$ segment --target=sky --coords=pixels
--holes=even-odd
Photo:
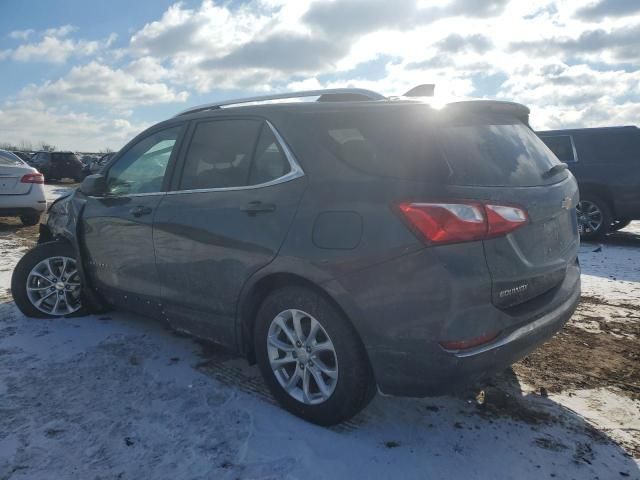
[[[504,99],[523,103],[531,108],[531,124],[535,129],[640,124],[640,0],[270,0],[244,1],[193,0],[178,2],[163,0],[0,0],[0,143],[43,142],[74,151],[117,150],[142,130],[191,106],[228,98],[305,89],[344,87],[368,88],[386,95],[400,95],[419,83],[436,83],[436,96],[444,99],[474,97]]]

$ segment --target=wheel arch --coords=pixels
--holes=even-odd
[[[284,271],[270,271],[251,281],[249,286],[245,286],[238,305],[237,328],[236,330],[238,349],[248,360],[250,364],[254,364],[256,360],[252,341],[256,315],[261,303],[271,292],[286,286],[301,286],[317,292],[337,309],[349,323],[358,336],[359,340],[363,342],[360,332],[353,320],[357,314],[356,307],[350,304],[335,281],[321,282],[310,278],[303,274]],[[371,369],[371,362],[367,355],[367,360]]]
[[[616,213],[615,203],[614,201],[613,194],[610,188],[604,185],[594,183],[590,183],[580,183],[579,185],[580,199],[587,199],[589,195],[594,195],[605,201],[611,212],[615,219]]]

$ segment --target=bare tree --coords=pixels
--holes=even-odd
[[[19,146],[19,150],[24,151],[33,151],[33,145],[31,141],[23,139],[21,139],[18,146]]]
[[[51,152],[56,150],[56,146],[48,143],[49,142],[43,141],[41,141],[37,143],[39,143],[41,150],[47,151]]]

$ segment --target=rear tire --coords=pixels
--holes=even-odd
[[[254,332],[254,345],[257,361],[264,379],[272,394],[285,409],[297,416],[315,424],[326,426],[337,424],[351,418],[366,406],[375,394],[375,383],[365,350],[354,328],[339,310],[321,294],[311,289],[295,286],[277,289],[266,297],[258,311]],[[293,315],[286,320],[281,320],[296,313],[300,328],[296,330]],[[277,360],[286,360],[286,366],[272,366]],[[287,332],[278,326],[287,321]],[[289,390],[285,389],[285,383],[291,383]],[[313,335],[314,321],[318,324]],[[274,343],[284,348],[274,347]]]
[[[608,233],[614,220],[608,203],[598,196],[589,194],[586,194],[581,196],[577,209],[579,233],[583,240],[597,240],[602,238]]]
[[[75,260],[75,253],[72,247],[67,242],[55,241],[38,245],[25,254],[15,267],[11,280],[11,291],[16,304],[22,313],[29,317],[44,318],[54,318],[73,314],[79,315],[85,312],[80,300],[80,288],[77,268],[72,265]],[[52,259],[52,266],[40,272],[36,271],[47,259]],[[48,313],[46,306],[53,304],[56,298],[59,298],[60,303]],[[41,298],[40,308],[36,305]],[[58,287],[58,284],[63,284],[65,288]],[[63,261],[67,269],[62,268]]]
[[[37,225],[40,221],[41,215],[39,214],[25,214],[27,215],[22,215],[19,217],[21,221],[24,226],[32,226]]]

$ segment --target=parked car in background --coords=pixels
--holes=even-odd
[[[90,161],[85,165],[83,170],[85,175],[93,174],[99,172],[101,168],[103,168],[116,153],[108,153],[101,156],[102,157],[95,158]]]
[[[466,101],[435,109],[422,102],[387,99],[378,93],[357,89],[335,89],[237,100],[196,107],[148,129],[125,146],[99,174],[88,176],[77,191],[52,205],[40,244],[22,258],[12,276],[12,291],[17,305],[27,316],[56,318],[101,303],[164,319],[175,328],[234,348],[258,363],[270,391],[286,409],[307,420],[326,426],[353,416],[368,403],[378,389],[387,394],[416,396],[437,395],[465,388],[514,363],[558,331],[575,310],[581,292],[576,215],[578,192],[573,176],[528,127],[528,108],[510,102]],[[241,106],[245,102],[312,96],[319,101]]]
[[[33,152],[18,151],[14,151],[10,153],[12,153],[19,157],[22,160],[28,163],[33,155]]]
[[[19,217],[24,225],[30,226],[39,223],[41,214],[46,210],[46,203],[43,185],[44,181],[43,175],[34,168],[28,165],[19,157],[8,151],[0,150],[0,217],[13,216]]]
[[[79,183],[85,176],[83,169],[84,167],[77,155],[72,152],[54,152],[42,151],[36,153],[32,158],[30,162],[35,167],[43,174],[46,181],[55,180],[60,180],[64,178],[72,179]]]
[[[633,220],[640,220],[640,129],[635,126],[592,128],[540,131],[536,133],[542,140],[561,161],[567,164],[577,180],[580,192],[580,202],[577,209],[580,234],[586,240],[598,239],[610,232],[624,228]]]

